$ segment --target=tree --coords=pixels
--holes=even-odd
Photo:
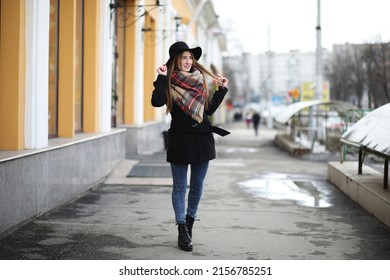
[[[390,102],[389,85],[390,87],[390,72],[389,68],[390,64],[390,43],[380,43],[376,44],[368,44],[364,51],[364,58],[367,64],[367,76],[370,100],[373,104],[373,108],[379,107],[379,106]]]
[[[368,94],[368,100],[369,108],[376,108],[377,106],[376,96],[375,92],[377,91],[376,72],[375,68],[375,64],[373,60],[374,47],[371,43],[370,45],[367,45],[363,51],[363,54],[362,59],[364,60],[366,67],[366,71]]]
[[[326,74],[327,79],[329,79],[331,86],[332,99],[344,101],[348,101],[351,91],[352,80],[351,71],[351,58],[346,46],[335,46],[331,57],[328,70]]]
[[[361,47],[356,47],[351,49],[352,54],[351,55],[351,63],[350,67],[351,73],[351,82],[353,87],[355,91],[355,94],[357,98],[357,106],[362,109],[362,101],[364,90],[366,86],[366,77],[365,64],[363,58],[363,52]]]
[[[329,66],[326,70],[326,76],[330,82],[332,90],[332,99],[352,102],[356,100],[357,106],[361,108],[364,92],[367,90],[369,107],[373,109],[390,102],[390,43],[382,43],[358,45],[335,45],[330,60]]]

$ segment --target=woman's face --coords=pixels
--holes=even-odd
[[[189,72],[191,70],[193,63],[193,58],[191,52],[187,51],[184,51],[179,58],[177,65],[177,68],[181,71]]]

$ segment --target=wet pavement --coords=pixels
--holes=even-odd
[[[274,260],[347,260],[390,259],[390,229],[327,181],[327,162],[323,157],[297,158],[277,148],[272,142],[275,131],[261,127],[259,136],[254,136],[254,131],[245,127],[242,122],[229,126],[232,134],[223,138],[217,138],[217,159],[211,162],[199,211],[198,219],[194,226],[194,252],[183,252],[177,248],[177,234],[170,198],[170,178],[159,178],[152,174],[152,178],[126,178],[133,166],[140,163],[144,166],[166,166],[164,153],[146,156],[137,156],[119,165],[105,183],[91,190],[81,197],[34,220],[0,240],[0,259],[151,259],[162,260],[183,259],[210,260],[214,259],[241,260],[269,259]]]

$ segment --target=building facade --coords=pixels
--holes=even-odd
[[[278,104],[289,102],[289,91],[293,89],[298,88],[301,92],[301,87],[307,83],[315,84],[316,78],[316,56],[315,52],[301,52],[296,50],[285,53],[279,53],[269,52],[257,55],[245,54],[238,57],[229,57],[225,59],[225,72],[233,73],[234,77],[230,77],[235,84],[236,90],[232,98],[237,100],[241,106],[247,103],[261,103],[264,107],[269,95],[272,98],[273,102]],[[328,64],[328,52],[324,48],[323,54],[324,67]],[[235,69],[240,69],[240,71],[232,71]]]
[[[103,180],[118,162],[135,153],[152,153],[164,148],[162,133],[167,125],[163,108],[153,108],[150,103],[157,67],[167,60],[169,47],[175,40],[186,40],[189,45],[201,45],[204,51],[203,64],[220,72],[222,60],[221,51],[224,47],[223,39],[209,31],[218,26],[212,2],[199,0],[169,0],[163,1],[139,0],[0,0],[0,204],[0,234],[22,223],[72,199]]]

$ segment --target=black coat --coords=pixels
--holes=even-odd
[[[214,94],[207,110],[204,110],[203,118],[203,122],[200,124],[186,114],[173,102],[171,115],[172,119],[168,135],[167,161],[172,163],[181,164],[199,164],[214,159],[216,156],[215,145],[211,124],[209,118],[216,110],[223,100],[228,90],[226,87],[220,87]],[[157,80],[153,83],[154,87],[151,102],[154,107],[163,107],[167,102],[167,98],[165,93],[168,87],[168,77],[164,75],[158,75]]]

